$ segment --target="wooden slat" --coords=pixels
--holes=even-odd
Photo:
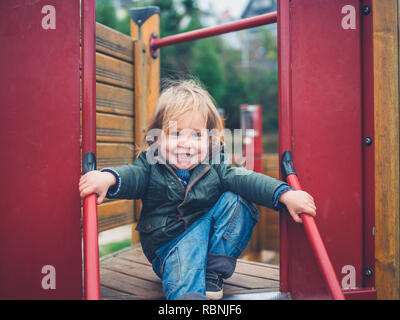
[[[132,90],[127,89],[113,86],[97,82],[96,85],[96,111],[108,113],[112,113],[130,116],[134,116],[134,105],[135,105],[133,97],[134,94]]]
[[[118,116],[110,114],[96,112],[96,126],[97,142],[119,142],[134,143],[134,136],[133,132],[134,124],[134,120],[132,117]]]
[[[132,64],[122,60],[97,52],[96,53],[96,81],[129,89],[134,89],[134,69]]]
[[[152,269],[151,265],[144,256],[140,246],[132,246],[100,259],[102,294],[102,298],[107,299],[165,299],[162,290],[161,281]],[[272,291],[279,291],[279,268],[272,265],[268,265],[246,261],[238,260],[237,266],[234,274],[231,278],[224,282],[224,294],[250,293]]]
[[[101,52],[105,54],[110,55],[119,59],[124,60],[130,63],[133,63],[133,43],[134,39],[133,38],[97,22],[96,23],[96,51]]]
[[[121,258],[146,265],[152,266],[151,265],[150,263],[144,255],[142,250],[140,246],[133,246],[131,247],[126,249],[122,251],[118,254]]]
[[[114,200],[116,201],[106,202],[98,206],[98,226],[99,232],[107,230],[113,228],[131,223],[134,221],[134,200]]]
[[[133,62],[133,43],[134,39],[126,35],[119,32],[99,23],[96,23],[96,50],[103,53],[108,54],[131,63]]]
[[[122,143],[114,143],[99,142],[97,145],[97,166],[98,170],[99,170],[105,167],[115,167],[124,165],[128,163],[133,163],[134,159],[134,148],[132,144]]]
[[[125,274],[102,268],[101,267],[100,273],[101,281],[101,285],[112,289],[116,291],[120,291],[126,294],[131,294],[135,296],[139,299],[164,299],[164,295],[162,291],[162,287],[161,283],[156,283],[149,281],[129,276]]]
[[[134,143],[134,133],[133,135],[134,122],[133,118],[129,117],[111,115],[107,114],[97,113],[96,116],[96,123],[97,141],[127,142]]]
[[[399,1],[375,1],[373,10],[374,74],[374,106],[375,139],[374,143],[375,151],[375,266],[376,270],[375,283],[378,299],[400,299],[400,234],[399,223],[400,201],[399,160],[399,142],[400,138],[399,127],[399,54]]]
[[[98,142],[96,151],[97,157],[97,169],[99,170],[105,167],[115,167],[127,164],[133,162],[133,151],[134,147],[130,144],[124,143],[116,143]],[[81,157],[82,159],[82,152]]]
[[[116,290],[103,286],[101,286],[101,298],[105,300],[135,300],[137,299],[134,295],[126,293]]]
[[[134,74],[133,65],[131,64],[100,53],[96,53],[96,81],[104,82],[105,83],[122,87],[130,89],[134,89]]]
[[[130,260],[119,258],[121,257],[116,256],[112,260],[104,261],[102,264],[102,268],[119,272],[121,272],[135,277],[154,282],[159,284],[160,280],[153,270],[150,264],[144,264],[136,263]]]

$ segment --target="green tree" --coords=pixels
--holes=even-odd
[[[261,65],[255,68],[242,68],[241,63],[241,51],[229,48],[219,37],[215,37],[167,47],[160,49],[161,69],[161,78],[169,77],[174,78],[180,78],[192,75],[201,81],[208,89],[216,101],[218,107],[225,109],[226,126],[231,129],[240,127],[240,115],[239,108],[240,104],[261,104],[263,108],[263,132],[275,132],[278,127],[278,112],[277,108],[278,98],[277,69],[268,70]],[[197,0],[183,0],[179,2],[172,0],[143,0],[134,2],[135,6],[140,7],[154,5],[160,7],[160,37],[165,37],[183,32],[202,28],[200,21],[201,12],[198,7]],[[130,17],[128,13],[123,20],[117,19],[116,11],[111,0],[96,0],[96,7],[97,21],[121,32],[130,35]],[[271,61],[277,61],[277,47],[276,40],[268,29],[263,29],[260,34],[261,43],[265,51],[264,59]]]
[[[220,55],[216,48],[216,39],[211,38],[198,41],[195,45],[191,67],[193,74],[203,82],[208,88],[210,93],[218,103],[220,102],[225,90],[225,71],[220,61]]]
[[[116,14],[115,8],[111,0],[97,0],[96,3],[96,21],[109,27],[115,29],[117,29],[118,24],[118,20]]]

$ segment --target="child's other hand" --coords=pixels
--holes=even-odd
[[[85,174],[80,178],[79,187],[80,196],[82,199],[91,194],[96,193],[98,197],[97,204],[101,204],[105,197],[110,186],[114,185],[116,183],[116,179],[112,173],[106,172],[101,172],[97,170],[93,170]]]
[[[290,214],[295,222],[302,223],[300,215],[302,213],[308,214],[314,217],[316,216],[316,208],[313,197],[304,191],[298,190],[296,191],[289,191],[285,192],[280,196],[279,201],[286,205]]]

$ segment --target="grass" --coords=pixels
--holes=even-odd
[[[99,257],[102,257],[109,254],[113,253],[130,246],[131,244],[131,238],[127,238],[121,241],[107,243],[99,246]]]

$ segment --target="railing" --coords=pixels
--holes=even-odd
[[[156,55],[156,50],[162,47],[179,44],[185,42],[192,41],[214,36],[242,30],[261,26],[278,22],[277,21],[277,12],[274,12],[265,14],[232,22],[213,27],[204,28],[192,31],[182,33],[162,38],[157,38],[154,34],[150,40],[150,45],[153,57],[157,56]]]
[[[323,242],[314,219],[312,216],[305,214],[301,214],[301,217],[305,230],[318,264],[320,268],[324,279],[331,295],[334,300],[345,300],[342,290]],[[294,190],[302,190],[298,178],[294,169],[292,156],[290,151],[287,150],[283,153],[281,162],[282,166],[282,174],[285,176],[288,183]]]

